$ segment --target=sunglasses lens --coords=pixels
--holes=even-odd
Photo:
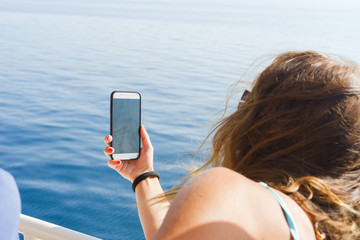
[[[251,92],[247,90],[245,90],[239,102],[238,107],[239,108],[245,103],[249,96],[250,96]]]
[[[250,95],[251,92],[247,90],[245,90],[241,98],[241,100],[246,101]]]

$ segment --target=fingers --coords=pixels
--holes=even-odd
[[[140,132],[142,142],[143,146],[142,149],[146,151],[146,150],[150,150],[153,149],[149,136],[144,125],[141,125]],[[104,138],[104,142],[108,145],[107,146],[104,150],[104,154],[109,157],[111,158],[111,154],[115,153],[114,152],[114,148],[110,147],[110,143],[111,143],[113,139],[111,135],[108,135]]]
[[[107,135],[104,139],[105,144],[107,144],[107,146],[104,150],[104,154],[109,157],[111,158],[111,156],[110,155],[114,153],[114,148],[110,147],[110,143],[111,143],[113,139],[111,135]]]
[[[140,134],[141,134],[141,138],[144,150],[148,149],[152,149],[153,147],[150,140],[149,136],[144,125],[141,125]]]
[[[113,139],[111,135],[107,135],[104,139],[105,144],[107,144],[109,146]]]
[[[120,165],[121,163],[121,161],[119,160],[109,160],[108,162],[108,166],[112,168],[116,168],[115,167]]]
[[[114,152],[114,148],[110,147],[106,147],[104,150],[104,154],[109,157],[111,158],[111,154],[115,153]]]

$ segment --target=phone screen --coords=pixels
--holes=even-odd
[[[140,94],[136,93],[124,92],[114,92],[112,99],[112,128],[111,133],[113,137],[112,146],[115,150],[113,157],[115,159],[127,160],[128,159],[134,159],[138,158],[139,154],[140,146],[140,137],[139,133],[140,127]]]

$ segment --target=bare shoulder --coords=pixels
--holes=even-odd
[[[179,198],[183,195],[188,195],[192,197],[196,197],[199,193],[204,194],[208,194],[213,199],[221,198],[222,201],[226,201],[223,194],[229,194],[233,195],[235,192],[241,192],[241,190],[245,190],[254,187],[255,183],[247,178],[229,169],[221,167],[215,167],[217,168],[212,168],[201,173],[194,177],[186,183],[179,193]],[[209,202],[209,198],[207,202]]]
[[[235,210],[236,212],[237,204],[233,206],[234,198],[233,193],[239,191],[234,189],[234,185],[241,185],[240,182],[245,181],[244,177],[232,171],[225,168],[213,168],[199,174],[188,181],[178,193],[173,201],[161,227],[153,239],[247,239],[252,239],[240,225],[231,220]],[[237,236],[237,238],[231,238],[230,235]]]
[[[187,182],[177,195],[172,204],[162,226],[154,238],[157,239],[245,239],[290,239],[290,232],[285,218],[279,205],[272,195],[261,185],[233,171],[226,168],[219,167],[210,169],[196,176]]]

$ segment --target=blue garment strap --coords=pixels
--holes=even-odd
[[[265,183],[261,182],[258,182],[273,194],[272,195],[276,198],[276,199],[281,207],[286,217],[290,230],[293,240],[300,240],[293,218],[288,207],[280,196],[272,189]]]

